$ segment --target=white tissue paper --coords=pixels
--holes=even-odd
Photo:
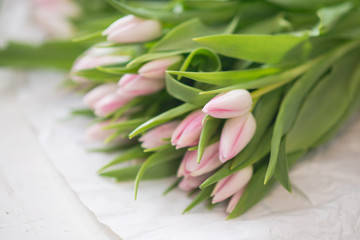
[[[133,182],[117,183],[97,175],[96,171],[115,156],[98,153],[90,153],[86,150],[89,146],[84,137],[84,132],[91,120],[81,117],[68,119],[70,110],[82,107],[80,97],[58,88],[63,76],[49,72],[30,73],[26,83],[20,89],[18,97],[26,116],[37,132],[40,141],[48,156],[81,200],[97,217],[99,221],[107,225],[123,239],[237,239],[265,240],[270,239],[344,239],[351,240],[360,239],[360,121],[359,114],[353,118],[337,137],[330,143],[309,154],[292,169],[290,175],[294,193],[290,194],[279,185],[262,201],[244,215],[236,219],[226,221],[225,205],[219,205],[211,212],[202,204],[183,216],[182,210],[193,200],[180,190],[175,190],[162,197],[162,192],[173,182],[174,178],[152,181],[141,181],[137,201],[134,201]]]

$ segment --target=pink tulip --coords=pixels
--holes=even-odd
[[[94,124],[89,127],[86,131],[85,135],[87,139],[99,141],[103,141],[109,137],[114,133],[116,132],[116,129],[103,129],[111,123],[115,123],[123,121],[125,119],[119,119],[118,121],[114,122],[106,121]]]
[[[165,72],[169,66],[170,66],[182,60],[182,56],[174,56],[170,57],[164,58],[154,60],[147,63],[142,66],[138,71],[139,74],[144,77],[149,78],[154,78],[158,79],[161,78],[165,78]]]
[[[174,132],[171,137],[171,142],[174,147],[175,145],[177,149],[189,146],[193,146],[197,144],[199,140],[202,128],[202,121],[205,116],[205,114],[199,110],[192,113],[185,118],[179,125]]]
[[[91,69],[94,68],[102,66],[110,65],[118,63],[121,63],[128,60],[129,56],[115,55],[113,54],[116,53],[116,48],[99,48],[93,47],[95,48],[92,48],[87,51],[75,61],[71,70],[71,75],[72,79],[76,82],[82,83],[83,82],[88,82],[89,80],[85,78],[80,76],[76,76],[76,72],[83,70]]]
[[[178,121],[173,121],[159,126],[149,131],[145,134],[138,140],[142,142],[141,146],[146,149],[148,149],[158,147],[163,145],[167,142],[163,139],[170,138],[176,127],[179,123]]]
[[[234,90],[224,93],[223,93],[215,97],[206,104],[202,110],[202,111],[211,116],[215,118],[231,118],[238,117],[250,111],[252,107],[252,98],[250,93],[246,90],[242,89]]]
[[[139,18],[132,15],[129,15],[119,19],[110,25],[103,33],[103,35],[107,36],[107,40],[111,42],[124,43],[146,42],[158,38],[162,35],[162,26],[160,22],[156,20],[148,20]]]
[[[221,165],[221,163],[218,158],[219,154],[219,142],[218,142],[206,147],[206,148],[199,164],[197,161],[197,158],[198,150],[190,151],[187,152],[184,157],[178,171],[178,176],[187,175],[193,176],[193,177],[202,175],[206,173],[208,173],[214,170]]]
[[[217,203],[222,201],[228,198],[236,193],[242,189],[250,180],[252,176],[253,169],[252,166],[249,166],[223,179],[222,179],[216,184],[211,196],[213,196],[212,203]]]
[[[154,79],[146,78],[140,75],[136,74],[126,74],[120,79],[119,84],[120,88],[121,86],[121,91],[125,92],[127,94],[134,96],[148,95],[159,91],[164,88],[165,84],[165,83],[164,79]]]
[[[230,214],[235,208],[240,199],[243,194],[243,193],[245,190],[246,186],[245,186],[236,193],[232,196],[229,202],[227,207],[226,212]]]
[[[132,97],[126,95],[122,95],[117,93],[112,93],[102,98],[94,105],[95,113],[97,116],[104,117],[112,113],[129,102],[132,98]]]
[[[255,132],[256,128],[256,123],[255,119],[251,113],[249,113],[239,117],[226,120],[221,134],[220,143],[220,153],[219,157],[221,162],[225,162],[234,157],[249,143],[253,136]]]
[[[195,177],[189,176],[184,176],[184,177],[181,181],[178,186],[181,190],[186,191],[190,191],[194,189],[199,187],[210,175],[208,174],[206,174],[204,175],[199,176]]]
[[[84,94],[83,100],[84,104],[90,107],[90,108],[94,108],[95,104],[104,97],[109,94],[114,93],[115,93],[118,88],[118,86],[114,83],[110,83],[108,84],[103,84],[98,86],[90,91],[85,95]]]

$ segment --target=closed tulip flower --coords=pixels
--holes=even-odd
[[[129,15],[119,19],[110,25],[103,33],[103,35],[107,36],[107,40],[111,42],[122,43],[129,43],[144,42],[152,40],[159,38],[162,34],[162,26],[160,22],[156,20],[151,20],[143,19],[136,17],[132,15]]]
[[[118,88],[117,84],[113,83],[108,83],[110,84],[103,84],[95,88],[90,91],[85,95],[84,94],[83,100],[84,104],[90,107],[90,108],[94,108],[95,104],[101,99],[107,95],[113,93],[115,93]]]
[[[92,140],[99,141],[103,141],[109,137],[114,133],[116,132],[116,129],[103,129],[111,123],[111,121],[103,121],[105,122],[96,123],[90,126],[86,131],[85,135],[87,139]],[[117,123],[125,120],[125,118],[122,118],[115,122],[112,123]],[[119,138],[114,140],[116,141],[121,139],[125,140],[127,140],[121,137],[117,137]]]
[[[154,78],[158,79],[161,78],[165,78],[165,72],[169,66],[170,66],[183,59],[182,58],[181,56],[173,56],[171,57],[163,58],[154,60],[147,63],[142,66],[138,71],[139,74],[147,78]]]
[[[165,144],[167,142],[163,139],[170,138],[175,129],[179,123],[178,121],[173,121],[165,124],[163,124],[149,131],[145,134],[138,140],[142,142],[141,146],[144,148],[147,149],[158,147]]]
[[[214,170],[219,167],[221,163],[219,160],[219,142],[217,142],[205,148],[204,153],[199,164],[197,161],[197,157],[198,151],[196,150],[192,151],[188,151],[185,155],[183,159],[180,167],[178,172],[178,176],[187,175],[193,176],[193,177],[202,175],[206,173],[208,173]]]
[[[189,146],[193,146],[197,144],[199,140],[202,128],[202,121],[205,116],[205,114],[199,110],[194,112],[189,115],[181,122],[172,135],[171,140],[172,145],[177,147],[177,149]]]
[[[211,196],[213,196],[212,203],[217,203],[222,201],[230,197],[238,192],[244,187],[245,187],[250,180],[252,176],[253,170],[252,166],[249,166],[223,179],[222,179],[216,184]]]
[[[159,91],[164,88],[165,84],[165,83],[164,79],[153,79],[144,77],[138,74],[126,74],[120,79],[119,84],[120,88],[121,87],[120,91],[124,92],[127,94],[134,96],[148,95]]]
[[[122,94],[115,93],[111,93],[99,100],[94,106],[95,113],[97,116],[104,117],[112,113],[129,102],[132,98],[133,97]]]
[[[252,107],[252,99],[251,95],[247,90],[241,89],[236,89],[238,90],[233,90],[226,93],[223,93],[215,97],[211,100],[204,106],[203,111],[207,114],[215,118],[231,118],[238,117],[249,112]]]
[[[244,190],[245,192],[246,184],[245,186],[232,196],[230,200],[226,209],[226,212],[230,214],[235,208],[240,199],[243,194]]]
[[[178,186],[181,190],[186,191],[190,191],[194,189],[199,187],[210,175],[208,174],[204,174],[206,175],[196,176],[198,177],[188,176],[184,176],[184,177],[180,182]]]
[[[251,113],[246,114],[236,118],[227,119],[222,130],[220,141],[220,146],[219,157],[221,162],[225,162],[236,156],[250,141],[255,133],[256,127],[256,123],[255,119]]]

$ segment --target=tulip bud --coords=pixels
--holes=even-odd
[[[215,118],[231,118],[238,117],[250,111],[252,106],[252,98],[250,93],[246,90],[242,89],[234,90],[224,93],[223,93],[215,97],[206,104],[202,110],[202,111],[211,116]]]
[[[110,121],[105,121],[103,122],[97,123],[90,126],[86,131],[85,135],[87,139],[99,141],[103,141],[116,132],[116,129],[104,129],[104,127],[108,126],[110,123]]]
[[[135,96],[148,95],[159,91],[164,88],[165,84],[165,83],[164,79],[154,79],[146,78],[140,75],[136,74],[125,74],[120,80],[119,82],[120,90],[124,92],[129,95]]]
[[[229,202],[227,207],[226,212],[230,214],[235,208],[240,199],[243,194],[243,193],[245,190],[246,186],[245,186],[236,193],[232,196]]]
[[[84,82],[88,82],[89,80],[85,78],[80,76],[76,76],[76,72],[78,71],[90,69],[102,66],[125,62],[130,57],[126,56],[118,55],[114,55],[117,49],[113,48],[107,48],[109,49],[102,48],[98,48],[94,47],[96,48],[91,48],[75,61],[71,70],[71,76],[74,81],[79,83]]]
[[[219,160],[219,144],[218,142],[206,147],[206,148],[199,164],[197,161],[197,158],[198,150],[190,151],[187,152],[184,157],[178,171],[178,176],[187,175],[193,176],[193,177],[202,175],[206,173],[208,173],[214,170],[222,164]]]
[[[162,139],[170,138],[176,127],[179,123],[178,121],[173,121],[159,126],[149,131],[145,134],[138,140],[142,142],[141,146],[146,149],[148,149],[158,147],[165,144],[166,142]]]
[[[102,98],[94,105],[95,113],[97,116],[104,117],[115,111],[126,104],[127,103],[133,98],[129,96],[116,93],[112,93]]]
[[[181,56],[173,56],[171,57],[163,58],[154,60],[147,63],[142,66],[138,71],[139,74],[144,77],[149,78],[157,78],[157,79],[161,78],[165,78],[165,72],[169,66],[170,66],[183,59],[182,58]]]
[[[172,135],[171,140],[172,145],[177,147],[177,149],[189,146],[193,146],[197,144],[199,140],[202,128],[202,121],[205,116],[205,114],[199,110],[194,112],[189,115],[181,122]]]
[[[115,93],[118,88],[119,87],[115,84],[111,83],[107,84],[103,84],[99,86],[98,86],[90,91],[85,95],[84,94],[83,100],[84,104],[90,107],[90,108],[94,108],[95,104],[101,99],[107,95],[113,93]]]
[[[255,132],[256,128],[256,123],[255,119],[251,113],[249,113],[239,117],[226,120],[226,121],[222,130],[220,141],[220,155],[219,157],[221,162],[225,162],[234,157],[249,143],[253,136]]]
[[[160,22],[156,20],[149,20],[138,18],[132,15],[129,15],[119,19],[110,25],[102,34],[107,36],[107,40],[111,42],[123,43],[127,43],[144,42],[156,39],[162,35],[162,26]]]
[[[184,176],[184,177],[181,181],[178,186],[181,190],[186,191],[190,191],[194,189],[199,187],[210,175],[208,174],[199,176],[195,177],[189,176]]]
[[[212,204],[217,203],[222,201],[228,198],[233,195],[239,191],[248,183],[252,176],[253,168],[252,166],[249,166],[227,177],[222,179],[216,184],[211,196],[214,196],[212,200]]]

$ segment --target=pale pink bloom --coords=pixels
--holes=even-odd
[[[114,93],[115,93],[118,88],[117,84],[113,83],[108,83],[110,84],[103,84],[98,86],[87,93],[83,98],[83,103],[91,108],[94,108],[95,104],[104,97],[109,94]]]
[[[136,74],[125,74],[120,80],[119,82],[120,90],[130,95],[135,96],[148,95],[159,91],[163,89],[165,85],[165,83],[164,79],[156,79],[146,78],[140,75]]]
[[[242,189],[250,180],[252,176],[253,171],[253,167],[249,166],[227,177],[222,179],[216,184],[211,196],[213,196],[212,203],[217,203],[222,201],[228,198],[236,193]]]
[[[179,123],[178,121],[173,121],[161,125],[149,131],[142,136],[142,137],[138,140],[142,142],[141,146],[146,149],[148,149],[158,147],[163,145],[167,142],[163,139],[170,138],[175,129]]]
[[[199,176],[210,172],[214,170],[222,164],[219,160],[219,142],[217,142],[205,148],[204,153],[199,164],[197,161],[198,150],[191,151],[187,151],[183,159],[179,169],[178,172],[178,176],[187,175],[194,176]]]
[[[245,192],[246,184],[245,186],[232,196],[230,200],[226,209],[226,212],[230,214],[235,208],[240,199],[243,194],[244,190]]]
[[[63,39],[70,38],[74,34],[75,30],[71,22],[70,23],[70,18],[76,17],[80,15],[81,11],[80,7],[74,1],[68,0],[33,0],[34,5],[33,13],[34,17],[38,24],[46,33],[48,35],[53,38]]]
[[[111,93],[100,99],[94,106],[95,113],[97,116],[104,117],[114,112],[118,109],[120,108],[130,101],[133,97],[129,96],[116,93]]]
[[[252,99],[251,95],[247,90],[241,89],[236,89],[238,90],[233,90],[219,95],[215,97],[206,104],[202,110],[202,111],[211,116],[215,118],[229,118],[238,117],[249,112],[252,107]]]
[[[179,125],[174,132],[171,137],[171,142],[174,147],[175,145],[177,149],[189,146],[193,146],[197,144],[199,140],[202,128],[202,121],[206,114],[199,110],[192,113],[185,118]]]
[[[71,71],[71,76],[74,81],[80,83],[84,82],[88,82],[89,80],[85,78],[80,76],[76,76],[76,71],[86,70],[102,66],[110,65],[120,63],[127,61],[129,57],[121,55],[116,55],[116,48],[97,48],[95,47],[90,49],[77,59],[73,65]]]
[[[125,119],[121,119],[115,122],[107,121],[96,123],[90,126],[86,131],[85,135],[87,139],[92,140],[99,141],[103,141],[109,137],[114,133],[116,132],[116,129],[103,129],[107,126],[112,123],[117,123],[122,121]]]
[[[156,20],[151,20],[143,19],[136,17],[132,15],[129,15],[119,19],[110,25],[103,33],[103,35],[107,36],[107,40],[111,42],[124,43],[146,42],[158,38],[162,35],[162,26],[160,22]]]
[[[204,174],[206,175],[196,176],[198,177],[188,176],[184,176],[184,177],[181,181],[178,186],[181,190],[186,191],[190,191],[194,189],[199,187],[210,175],[208,174]]]
[[[255,119],[251,113],[249,113],[239,117],[226,120],[226,121],[222,130],[220,141],[220,146],[219,157],[221,162],[225,162],[234,157],[249,143],[253,136],[255,132],[256,128],[256,123]]]
[[[138,71],[139,74],[147,78],[154,78],[158,79],[161,78],[165,78],[165,72],[169,66],[170,66],[182,60],[182,56],[171,56],[173,57],[162,58],[158,59],[148,62],[141,67]]]

